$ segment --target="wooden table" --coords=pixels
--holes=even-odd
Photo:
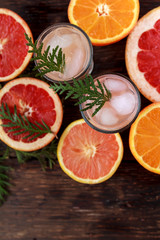
[[[128,137],[129,131],[127,130],[121,134],[124,144],[124,158],[119,168],[112,178],[102,184],[90,186],[81,184],[74,181],[64,174],[57,163],[53,170],[43,172],[37,161],[31,161],[23,165],[19,165],[14,157],[10,159],[14,168],[12,175],[12,181],[11,194],[5,203],[0,209],[0,240],[87,240],[126,240],[143,239],[147,240],[160,239],[160,177],[146,170],[138,164],[131,154],[128,144]],[[8,8],[16,12],[24,18],[29,25],[33,33],[35,40],[46,27],[52,24],[60,22],[68,22],[67,11],[69,0],[54,0],[50,1],[40,0],[0,0],[0,7]],[[100,75],[108,71],[121,73],[127,75],[124,58],[124,54],[126,39],[124,39],[119,42],[109,46],[99,47],[94,47],[94,65],[93,75]],[[74,120],[81,118],[78,107],[73,107],[73,101],[69,100],[64,102],[64,120],[59,136],[67,125]],[[150,10],[160,5],[160,0],[140,0],[141,8],[140,17]],[[142,108],[150,103],[142,95]]]

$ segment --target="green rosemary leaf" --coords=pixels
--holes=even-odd
[[[32,135],[32,138],[30,134],[25,137],[28,138],[28,141],[31,141],[41,136],[42,134],[43,133],[38,133],[34,135]]]
[[[19,164],[20,163],[21,164],[25,162],[25,160],[22,156],[22,152],[20,151],[15,150],[16,156]]]
[[[22,128],[21,127],[18,127],[14,128],[8,129],[8,132],[14,132],[16,133],[13,135],[18,135],[22,133],[23,132]],[[20,131],[21,132],[15,132],[16,131]],[[10,124],[7,125],[10,127]],[[2,126],[4,127],[3,123]],[[25,129],[24,131],[26,131]],[[15,125],[14,124],[14,126],[15,126]],[[22,131],[21,131],[21,130],[22,130]]]
[[[0,186],[0,191],[1,193],[0,196],[3,198],[0,199],[4,199],[2,196],[1,195],[8,195],[8,191],[6,190],[5,189],[3,185],[1,183]]]
[[[90,74],[89,76],[85,76],[84,80],[79,80],[73,79],[73,83],[71,84],[65,81],[64,84],[60,83],[55,83],[50,85],[50,88],[54,90],[57,93],[61,94],[65,92],[66,92],[66,96],[65,99],[67,99],[72,96],[72,99],[78,99],[78,102],[74,104],[76,105],[81,104],[87,102],[85,101],[90,100],[86,103],[86,107],[83,108],[82,111],[86,111],[87,109],[91,109],[95,104],[97,107],[94,111],[92,116],[93,116],[101,109],[105,102],[110,100],[111,96],[111,94],[109,90],[102,84],[100,82],[98,79],[94,82],[93,78]]]
[[[1,187],[10,186],[10,183],[6,181],[2,180],[0,180],[0,185]],[[0,175],[1,178],[3,176],[1,175]],[[8,178],[10,177],[6,178],[6,179],[10,179]],[[4,174],[4,176],[5,176],[5,175]]]
[[[9,105],[5,104],[6,108],[6,115],[7,113],[10,118],[11,116],[10,111],[8,106]],[[5,112],[5,109],[4,110]]]
[[[97,87],[94,82],[93,77],[92,79],[91,75],[89,75],[89,82],[91,86],[94,90],[95,91],[97,92]],[[97,79],[96,81],[98,82],[100,80]],[[90,89],[90,86],[87,88]]]
[[[15,123],[9,123],[7,124],[1,124],[2,127],[15,127]],[[0,118],[2,119],[6,119],[5,116],[4,118]],[[15,130],[14,129],[14,131],[15,131]]]
[[[42,122],[45,128],[49,130],[51,134],[51,131],[49,127],[43,120],[42,118]],[[35,123],[40,124],[38,122]]]
[[[58,47],[60,46],[56,46],[53,50],[52,48],[52,53],[50,53],[50,46],[48,46],[46,50],[42,53],[43,43],[38,47],[37,46],[37,41],[34,42],[36,43],[33,43],[31,37],[30,37],[25,33],[26,40],[28,41],[27,44],[28,47],[29,45],[32,49],[27,52],[34,53],[34,54],[32,58],[32,62],[36,60],[37,66],[36,65],[33,69],[34,71],[38,69],[39,71],[39,73],[35,75],[42,76],[43,76],[47,73],[53,71],[57,71],[62,73],[64,72],[65,62],[65,55],[62,51],[62,48]]]
[[[44,50],[43,59],[46,60],[47,60],[47,57],[49,53],[50,47],[49,45],[45,51]]]
[[[12,132],[13,132],[14,135],[19,135],[25,133],[27,133],[27,135],[22,138],[29,138],[30,141],[34,139],[43,134],[50,133],[54,134],[51,130],[49,126],[42,120],[42,123],[37,122],[33,123],[30,122],[25,115],[23,117],[21,114],[17,113],[17,109],[15,105],[14,108],[14,113],[11,113],[9,108],[6,103],[6,108],[4,108],[4,106],[3,102],[0,111],[0,116],[4,119],[10,120],[5,124],[2,123],[1,126],[11,128],[7,131]]]
[[[9,182],[9,179],[8,172],[11,168],[3,164],[4,160],[8,158],[9,154],[9,147],[7,147],[4,152],[3,156],[0,157],[0,205],[2,205],[6,198],[9,194],[8,187],[12,186],[11,185]]]
[[[14,135],[17,136],[23,134],[27,132],[27,130],[22,130],[24,131],[15,132]],[[33,134],[32,132],[31,135]],[[24,136],[23,139],[25,138]],[[13,131],[12,130],[12,132],[13,132]]]
[[[8,171],[8,167],[7,166],[3,166],[1,165],[0,167],[1,171]],[[9,179],[9,177],[7,175],[0,173],[0,177],[4,179]]]
[[[83,80],[80,79],[78,80],[80,87],[81,88],[83,89],[84,88],[84,84]],[[85,82],[85,85],[87,89],[90,89],[90,81],[86,81],[88,82]]]
[[[7,146],[3,154],[0,158],[0,165],[2,161],[3,162],[6,158],[7,159],[9,155],[9,149],[11,149]],[[6,168],[8,168],[7,166]]]
[[[104,91],[103,87],[98,79],[97,80],[98,86],[97,86],[100,90],[102,95],[104,96]],[[103,85],[104,85],[104,84],[103,83]]]
[[[100,104],[99,105],[95,110],[92,115],[92,117],[95,116],[98,111],[104,106],[105,102],[104,101]]]
[[[107,89],[104,83],[103,82],[103,86],[107,94],[108,100],[110,100],[112,96],[111,92]]]
[[[92,107],[96,105],[100,105],[99,99],[97,99],[93,100],[93,101],[88,103],[84,106],[87,106],[81,110],[84,111],[85,111],[92,108]]]
[[[43,133],[53,133],[47,124],[43,121],[43,119],[42,119],[42,124],[41,124],[38,122],[37,121],[35,122],[35,129],[37,127],[39,133],[39,129],[41,129],[41,131],[43,131]],[[36,126],[36,123],[38,126]],[[38,126],[40,126],[38,127]],[[39,127],[40,127],[40,128]]]
[[[79,99],[75,104],[75,106],[81,104],[86,101],[90,99],[90,96],[82,95],[84,96],[80,96],[82,97],[80,98]],[[93,100],[94,100],[94,99],[93,98]]]
[[[28,127],[32,128],[33,126],[34,128],[34,124],[29,121],[25,115],[23,117],[20,115],[19,115],[22,122],[25,127],[27,122]]]
[[[51,170],[52,169],[57,157],[56,158],[57,145],[57,141],[55,140],[53,140],[50,144],[43,148],[39,150],[31,152],[26,152],[15,150],[14,150],[16,154],[17,159],[20,164],[23,163],[24,163],[30,160],[33,160],[33,158],[38,160],[41,166],[43,171],[45,171],[48,166]]]
[[[28,139],[34,135],[32,133],[28,133],[27,135],[23,137],[23,139],[27,139],[28,137]]]

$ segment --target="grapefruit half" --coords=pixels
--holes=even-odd
[[[27,24],[19,15],[12,11],[7,9],[1,8],[0,9],[0,81],[7,81],[12,79],[16,77],[25,69],[29,62],[32,56],[32,53],[28,53],[28,52],[31,48],[26,45],[27,41],[24,34],[25,33],[34,40],[33,39],[31,31],[28,25]]]
[[[157,7],[149,12],[140,19],[128,38],[127,41],[125,53],[125,57],[127,70],[129,75],[132,80],[137,86],[140,92],[148,99],[153,102],[160,102],[160,7]]]
[[[44,82],[37,79],[31,78],[18,78],[7,83],[0,91],[0,106],[2,103],[7,104],[9,108],[11,113],[14,113],[14,107],[16,104],[17,112],[23,116],[25,115],[31,123],[36,123],[36,121],[42,124],[42,120],[48,125],[53,133],[44,134],[37,138],[31,141],[30,142],[30,138],[24,139],[25,134],[15,135],[14,136],[13,132],[9,132],[9,128],[0,126],[0,139],[9,146],[15,149],[22,151],[33,151],[42,148],[48,144],[54,139],[60,128],[62,121],[63,114],[62,105],[60,100],[57,94],[51,89],[50,89],[48,84]],[[0,119],[0,124],[6,124],[9,120],[5,120]]]
[[[122,159],[123,153],[123,144],[119,133],[113,134],[107,134],[101,133],[93,129],[82,119],[80,119],[71,123],[65,130],[61,136],[58,144],[57,153],[58,160],[61,167],[65,173],[73,179],[79,182],[89,184],[96,184],[104,181],[110,178],[114,174],[118,167]]]

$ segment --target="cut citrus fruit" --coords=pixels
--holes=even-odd
[[[0,81],[7,81],[12,79],[19,75],[26,67],[28,64],[32,56],[32,53],[28,53],[28,49],[29,51],[31,49],[26,45],[27,41],[26,41],[24,33],[29,34],[27,35],[33,39],[31,31],[29,27],[25,21],[18,15],[12,11],[7,9],[1,8],[0,9]]]
[[[74,24],[78,26],[84,30],[88,35],[93,45],[107,45],[118,41],[127,36],[131,30],[132,30],[136,23],[139,15],[139,0],[84,0],[86,1],[78,0],[71,0],[68,9],[68,16],[70,23]]]
[[[134,81],[137,86],[139,90],[145,97],[151,101],[156,102],[160,102],[160,7],[158,7],[149,12],[140,19],[135,27],[129,36],[127,40],[125,55],[126,61],[126,65],[130,78]]]
[[[44,134],[31,141],[29,138],[23,138],[27,135],[24,133],[19,135],[15,135],[14,133],[9,131],[12,127],[4,127],[0,126],[0,139],[12,148],[23,151],[33,151],[41,148],[45,146],[51,142],[59,131],[62,121],[63,114],[62,105],[60,100],[57,94],[51,89],[50,89],[48,84],[44,82],[34,78],[19,78],[9,82],[1,89],[0,94],[0,106],[2,103],[7,104],[9,108],[11,113],[15,113],[14,106],[16,106],[17,110],[17,114],[19,113],[23,116],[27,117],[27,118],[32,124],[37,122],[42,124],[42,120],[48,125],[53,133]],[[5,120],[0,119],[0,124],[5,124],[9,122],[9,120],[3,119]]]
[[[133,155],[136,159],[142,166],[150,171],[155,173],[160,174],[160,124],[159,126],[160,120],[160,103],[152,103],[141,111],[139,114],[138,118],[136,120],[132,125],[130,129],[129,140],[130,149]]]
[[[93,129],[87,125],[83,119],[81,119],[71,123],[65,130],[60,138],[57,151],[57,155],[59,163],[64,172],[72,178],[77,181],[83,183],[90,184],[94,184],[102,182],[110,178],[114,174],[118,167],[122,159],[123,153],[123,144],[119,133],[113,134],[107,134],[101,133]]]

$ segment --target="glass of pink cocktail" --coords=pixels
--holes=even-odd
[[[112,133],[119,132],[128,128],[131,124],[136,118],[140,110],[141,104],[141,100],[139,92],[136,86],[126,77],[119,74],[106,74],[97,78],[101,83],[105,85],[112,95],[110,100],[105,102],[104,106],[97,112],[95,116],[92,115],[96,107],[95,106],[85,111],[81,111],[82,116],[87,123],[93,128],[98,131],[106,133]],[[80,105],[80,110],[86,107],[89,100]]]
[[[37,48],[43,43],[42,54],[46,50],[49,45],[50,47],[50,52],[58,45],[62,50],[65,55],[65,65],[64,72],[62,73],[54,71],[48,73],[43,76],[50,81],[57,81],[55,82],[64,81],[72,81],[73,78],[77,79],[79,78],[83,79],[84,76],[91,73],[93,68],[93,48],[90,39],[84,31],[78,27],[74,25],[66,23],[62,23],[58,24],[54,24],[43,31],[40,35],[37,40]]]

